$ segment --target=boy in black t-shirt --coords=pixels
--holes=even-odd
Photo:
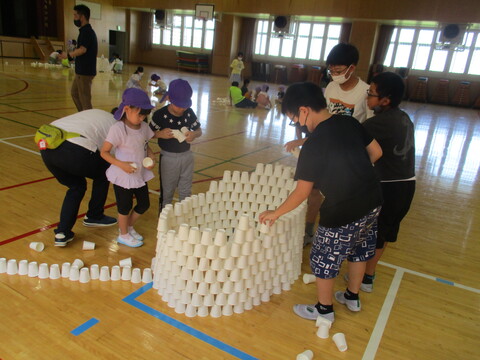
[[[190,107],[192,104],[191,97],[193,92],[191,87],[188,82],[182,79],[177,79],[170,82],[168,90],[160,101],[161,104],[166,98],[171,103],[154,112],[150,126],[155,131],[160,131],[160,136],[158,140],[158,144],[161,149],[159,161],[159,171],[161,187],[160,190],[159,209],[172,202],[174,193],[178,184],[179,201],[191,195],[191,190],[193,178],[194,159],[193,154],[190,149],[190,143],[202,134],[201,126],[194,111]]]
[[[404,94],[405,86],[402,78],[397,74],[390,72],[377,74],[372,80],[367,95],[367,104],[370,109],[374,110],[375,116],[366,120],[363,125],[367,130],[379,143],[383,152],[382,158],[375,164],[375,168],[380,178],[384,202],[378,220],[378,232],[375,258],[368,260],[365,274],[360,289],[366,292],[373,292],[373,283],[376,266],[388,242],[396,242],[401,222],[408,211],[414,195],[416,182],[415,174],[414,126],[407,113],[398,108]]]
[[[294,305],[294,313],[306,319],[315,320],[319,315],[334,322],[333,302],[332,302],[334,282],[344,259],[349,259],[350,280],[345,292],[340,291],[335,294],[335,299],[352,311],[360,311],[361,307],[358,295],[367,260],[374,256],[376,240],[376,220],[381,207],[382,199],[380,185],[372,165],[381,155],[381,149],[377,142],[369,135],[359,122],[350,116],[330,114],[326,108],[326,101],[320,88],[312,83],[299,83],[289,86],[282,104],[282,112],[287,114],[294,122],[307,127],[311,134],[301,149],[295,176],[298,181],[295,189],[284,202],[275,211],[266,211],[260,215],[260,222],[272,224],[280,216],[294,209],[307,199],[313,188],[319,189],[325,197],[320,209],[320,220],[310,255],[310,265],[317,279],[317,305]]]

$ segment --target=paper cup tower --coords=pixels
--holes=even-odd
[[[258,219],[261,212],[274,209],[284,201],[296,185],[292,178],[293,168],[280,165],[258,164],[254,173],[225,171],[222,182],[211,181],[209,192],[191,196],[172,206],[166,206],[159,216],[156,256],[153,260],[153,285],[166,303],[178,313],[182,313],[189,317],[209,315],[213,317],[228,316],[241,313],[270,300],[271,296],[290,289],[292,283],[300,276],[301,268],[306,201],[296,209],[278,219],[272,226],[259,225]]]

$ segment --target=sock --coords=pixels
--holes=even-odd
[[[364,274],[364,276],[362,282],[365,284],[373,284],[373,281],[375,277],[375,274],[373,275]]]
[[[128,232],[125,234],[121,234],[120,236],[124,239],[129,239],[131,237],[129,233]]]
[[[349,290],[347,286],[347,288],[344,294],[344,295],[347,300],[358,300],[359,298],[358,293],[354,293]]]
[[[322,305],[321,303],[317,302],[317,303],[315,306],[315,307],[319,313],[320,314],[325,314],[333,312],[333,305]]]
[[[128,232],[132,231],[133,230],[134,230],[133,226],[128,226]]]
[[[305,227],[305,231],[309,236],[313,236],[314,232],[313,233],[314,223],[306,223]]]

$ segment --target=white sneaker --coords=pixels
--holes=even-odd
[[[143,242],[139,241],[134,238],[129,234],[126,235],[128,236],[121,236],[123,235],[118,236],[117,241],[119,243],[134,248],[139,247],[143,245]]]
[[[335,294],[335,299],[341,304],[342,304],[346,305],[349,310],[353,312],[359,312],[361,309],[361,304],[359,299],[357,300],[349,300],[345,298],[344,293],[343,291],[337,291]]]
[[[294,313],[303,318],[309,320],[316,320],[319,316],[327,319],[333,323],[334,321],[334,312],[329,313],[325,314],[320,314],[314,305],[295,304],[293,308]]]
[[[129,234],[135,239],[139,241],[143,241],[143,239],[144,239],[142,235],[141,236],[138,232],[137,233],[133,227],[130,231],[129,229]]]
[[[373,281],[372,284],[367,284],[362,282],[360,286],[360,290],[364,292],[370,293],[373,292]],[[349,280],[348,274],[347,272],[344,276],[344,279],[347,284],[348,284]]]

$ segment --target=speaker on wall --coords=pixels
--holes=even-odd
[[[166,19],[165,18],[166,15],[164,10],[156,10],[155,13],[155,21],[157,24],[162,22]]]
[[[289,32],[290,28],[290,17],[288,16],[276,16],[274,19],[274,31],[277,32]]]

